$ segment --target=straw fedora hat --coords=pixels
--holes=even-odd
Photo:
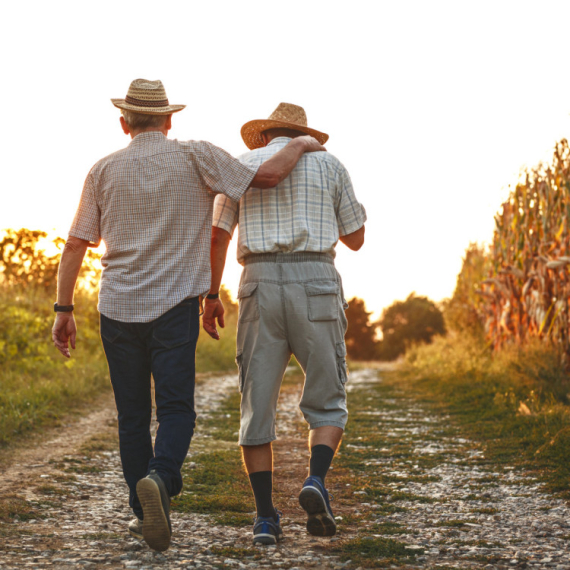
[[[163,85],[160,80],[153,81],[144,79],[136,79],[130,83],[127,95],[124,99],[111,99],[114,106],[118,108],[143,114],[156,115],[165,115],[181,111],[187,105],[170,105]]]
[[[323,145],[328,139],[329,135],[308,127],[306,113],[302,107],[288,103],[280,103],[268,119],[254,120],[248,122],[241,127],[241,135],[247,147],[252,150],[258,148],[263,147],[264,143],[261,137],[261,132],[274,128],[288,128],[303,132],[314,137]]]

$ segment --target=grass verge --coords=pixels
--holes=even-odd
[[[240,396],[236,386],[236,391],[229,394],[220,404],[199,426],[200,433],[208,437],[207,450],[196,454],[186,461],[183,467],[184,491],[173,500],[172,507],[174,511],[185,512],[206,513],[212,515],[218,523],[237,527],[251,524],[254,508],[248,480],[242,465],[241,454],[237,444],[237,435],[239,428],[239,404]]]
[[[431,345],[419,347],[409,353],[403,367],[385,377],[387,382],[412,391],[440,410],[450,414],[465,435],[484,443],[486,460],[499,465],[510,465],[535,471],[546,484],[549,491],[562,493],[566,498],[570,498],[570,409],[568,405],[570,393],[570,377],[560,368],[559,354],[540,342],[530,343],[523,348],[509,347],[494,356],[481,342],[451,335],[437,340]]]
[[[231,526],[242,526],[251,524],[253,518],[251,493],[247,478],[244,473],[238,448],[234,450],[216,450],[194,455],[191,462],[187,462],[183,467],[184,491],[172,501],[172,507],[173,511],[211,514],[218,523]]]
[[[49,425],[56,425],[62,416],[92,400],[104,391],[110,389],[106,365],[98,335],[98,317],[95,295],[79,292],[76,298],[77,311],[78,343],[71,360],[66,360],[56,351],[51,342],[51,327],[53,323],[53,299],[50,293],[32,290],[21,291],[3,286],[0,290],[0,400],[0,446],[4,446],[19,436]]]
[[[60,355],[51,342],[51,329],[54,320],[52,292],[36,289],[2,285],[0,289],[0,397],[0,448],[23,436],[49,426],[57,425],[66,414],[80,410],[102,393],[111,390],[107,365],[100,339],[96,292],[77,291],[75,298],[75,316],[78,330],[77,347],[69,361]],[[217,342],[204,333],[199,336],[196,359],[196,369],[198,373],[235,370],[236,307],[228,303],[228,316],[221,340]]]

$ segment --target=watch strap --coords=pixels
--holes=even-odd
[[[54,312],[72,312],[74,309],[74,305],[60,305],[59,306],[57,302],[55,303],[54,304]]]

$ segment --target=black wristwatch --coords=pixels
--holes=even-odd
[[[59,306],[57,302],[55,303],[54,304],[54,312],[72,312],[74,309],[74,305],[60,305]]]
[[[211,300],[218,299],[219,297],[219,293],[214,293],[212,294],[208,294],[206,297],[206,298]]]

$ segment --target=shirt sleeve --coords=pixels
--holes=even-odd
[[[69,232],[69,236],[85,240],[90,242],[90,246],[97,247],[101,242],[100,227],[101,214],[95,195],[95,185],[91,171],[86,179],[82,193],[79,205]]]
[[[224,195],[218,194],[215,199],[212,225],[226,231],[231,235],[232,235],[238,223],[239,215],[239,202],[235,202]]]
[[[348,171],[341,165],[337,175],[337,184],[338,192],[335,209],[340,236],[348,235],[360,229],[366,221],[367,217],[365,208],[357,201]]]
[[[207,187],[211,189],[214,193],[223,194],[237,202],[243,195],[250,186],[254,177],[257,172],[257,168],[253,168],[245,165],[222,149],[204,141],[202,144],[202,151],[199,164],[201,175]]]

